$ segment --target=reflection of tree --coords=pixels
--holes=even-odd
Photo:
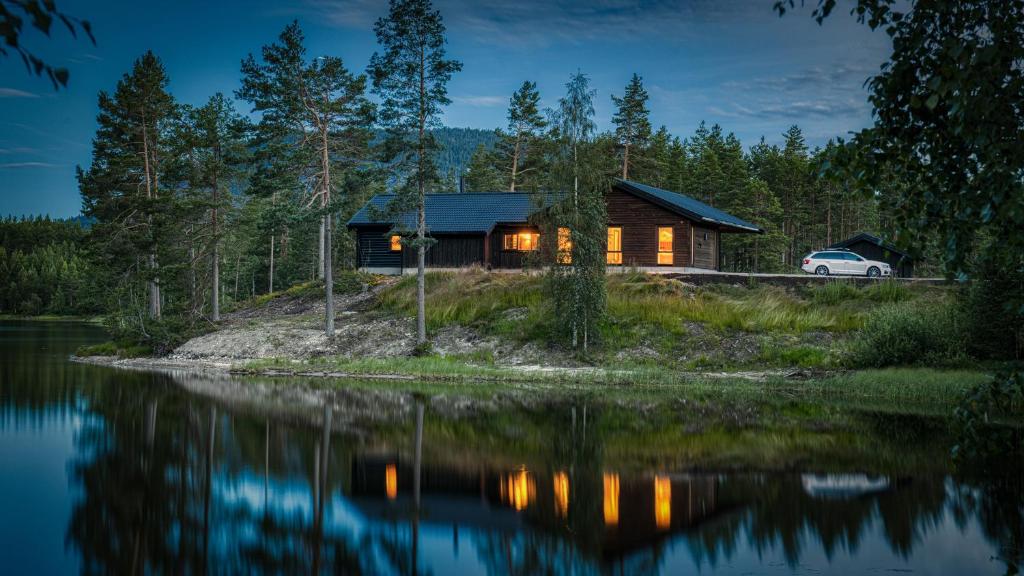
[[[952,505],[958,518],[965,524],[967,517],[976,516],[987,539],[996,544],[1000,559],[1007,564],[1007,574],[1017,574],[1024,565],[1024,470],[1012,466],[996,474],[968,476],[955,490]]]

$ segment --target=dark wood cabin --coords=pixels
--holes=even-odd
[[[607,264],[648,268],[685,268],[718,269],[721,233],[762,233],[759,227],[687,196],[625,180],[618,180],[606,197],[608,226]],[[435,241],[427,252],[426,265],[433,268],[456,268],[476,265],[491,269],[519,269],[541,250],[541,230],[531,223],[531,217],[545,208],[529,193],[488,192],[478,193],[429,194],[426,201],[427,232]],[[394,222],[377,219],[393,196],[379,195],[371,199],[347,224],[357,234],[357,265],[362,269],[379,273],[398,274],[415,267],[415,251],[401,244],[400,237],[414,229],[414,214],[404,214]]]
[[[914,273],[914,260],[910,255],[891,244],[874,235],[862,232],[846,240],[830,245],[828,249],[847,249],[867,259],[881,261],[890,264],[894,276],[904,278],[912,278]]]

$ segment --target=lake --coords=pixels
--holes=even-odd
[[[0,324],[0,574],[144,573],[549,574],[1005,574],[1024,548],[1024,483],[1019,474],[974,466],[960,471],[950,462],[948,424],[942,418],[913,418],[867,413],[850,416],[856,426],[839,429],[682,426],[676,419],[660,423],[649,409],[602,403],[592,398],[541,405],[495,404],[418,396],[342,384],[334,410],[287,405],[288,383],[177,373],[132,371],[71,363],[67,358],[78,346],[106,339],[100,328],[76,323],[4,322]],[[216,398],[200,392],[226,386],[275,392],[282,401]]]

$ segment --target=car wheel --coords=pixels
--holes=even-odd
[[[819,265],[815,270],[815,274],[821,276],[827,276],[829,275],[829,271],[827,267],[823,265]]]
[[[876,278],[880,276],[880,271],[878,267],[872,266],[867,271],[867,276],[871,278]]]

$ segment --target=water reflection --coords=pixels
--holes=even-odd
[[[672,573],[708,568],[725,572],[862,571],[875,568],[942,574],[1005,572],[1024,544],[1024,487],[1019,476],[977,473],[969,475],[894,467],[884,461],[852,457],[785,471],[703,469],[679,464],[670,447],[663,453],[622,451],[619,409],[583,404],[452,419],[418,401],[396,419],[376,420],[364,429],[338,431],[351,415],[325,405],[288,419],[230,406],[183,392],[176,377],[64,365],[55,354],[44,358],[64,368],[17,368],[10,355],[0,358],[0,440],[14,438],[12,430],[52,428],[59,421],[73,420],[67,491],[73,498],[67,515],[46,528],[66,537],[66,549],[49,551],[74,555],[73,570],[88,573],[196,572],[401,574]],[[4,468],[7,497],[35,480]],[[884,435],[870,438],[880,454],[888,441]],[[39,347],[21,346],[19,354],[39,353]],[[911,451],[915,445],[900,437],[898,444]]]

